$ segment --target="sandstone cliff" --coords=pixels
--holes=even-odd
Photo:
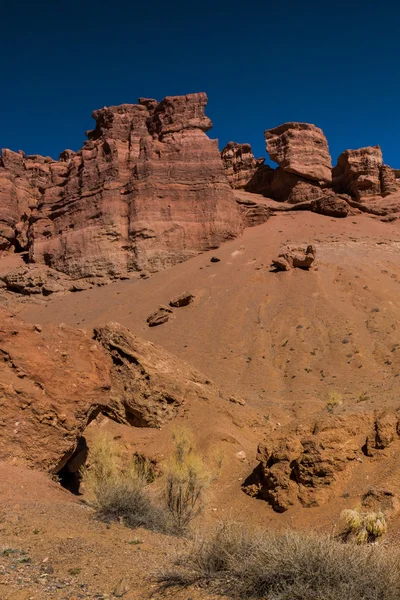
[[[88,140],[79,152],[64,151],[58,160],[3,151],[0,172],[0,249],[28,248],[30,262],[42,263],[75,277],[120,277],[136,270],[156,271],[184,260],[198,253],[217,246],[241,233],[242,220],[225,175],[216,140],[210,140],[205,133],[213,125],[204,112],[208,96],[201,93],[165,98],[161,103],[151,99],[140,99],[138,104],[109,107],[94,111],[95,129],[87,133]]]

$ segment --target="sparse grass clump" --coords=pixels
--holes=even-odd
[[[343,404],[343,395],[335,391],[331,391],[329,395],[328,400],[326,404],[326,408],[328,412],[332,413],[335,407],[339,406]]]
[[[210,538],[196,541],[186,554],[177,559],[173,569],[162,573],[158,578],[163,588],[173,587],[182,588],[197,584],[208,588],[210,592],[222,594],[229,598],[279,600],[398,600],[400,596],[399,552],[380,546],[359,546],[355,544],[345,544],[332,538],[288,532],[283,534],[272,534],[266,531],[256,531],[234,524],[221,524]]]
[[[108,436],[99,436],[92,446],[89,453],[89,466],[82,470],[83,482],[99,518],[106,521],[119,521],[130,527],[143,527],[157,531],[168,531],[169,527],[167,511],[155,505],[144,488],[152,479],[152,470],[143,463],[143,459],[137,460],[137,457],[132,457],[128,462],[124,457],[118,444]]]
[[[175,532],[180,533],[185,533],[193,519],[202,511],[203,505],[204,493],[211,480],[211,476],[195,447],[192,437],[187,430],[178,430],[173,433],[175,446],[173,454],[165,465],[164,472],[165,487],[164,496],[165,502],[171,518]]]
[[[342,516],[346,525],[343,537],[346,540],[354,541],[358,544],[365,544],[377,542],[380,539],[387,533],[387,525],[385,516],[383,512],[361,512],[356,509],[350,509],[343,511]]]
[[[99,518],[106,521],[118,521],[130,527],[144,527],[152,530],[180,535],[185,534],[191,522],[202,510],[204,493],[211,479],[210,475],[201,457],[196,450],[190,433],[184,430],[174,432],[174,451],[163,467],[163,473],[159,480],[159,498],[156,504],[146,487],[156,479],[154,464],[141,455],[132,455],[128,461],[119,444],[106,435],[99,436],[89,450],[88,466],[82,470],[82,481]]]

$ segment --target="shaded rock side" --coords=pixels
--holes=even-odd
[[[46,265],[75,277],[119,277],[136,270],[156,271],[184,260],[200,252],[219,246],[222,242],[238,235],[242,229],[241,217],[226,178],[216,141],[208,138],[205,132],[213,126],[204,112],[208,96],[200,93],[166,98],[161,103],[151,99],[141,99],[138,104],[107,107],[93,112],[96,128],[88,133],[88,140],[77,154],[69,150],[62,153],[58,161],[41,157],[10,156],[9,151],[3,151],[0,173],[0,230],[2,248],[9,248],[15,241],[15,230],[23,215],[28,225],[19,237],[24,237],[30,261]]]
[[[234,142],[229,142],[221,152],[221,157],[227,178],[232,188],[237,189],[244,189],[249,185],[256,173],[263,165],[265,158],[260,158],[256,159],[253,154],[250,144],[241,144]]]

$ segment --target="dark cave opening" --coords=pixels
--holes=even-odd
[[[81,469],[86,462],[88,454],[88,448],[86,440],[83,436],[79,439],[76,449],[63,467],[58,472],[59,481],[61,486],[70,492],[75,495],[80,495],[80,485],[82,480]]]

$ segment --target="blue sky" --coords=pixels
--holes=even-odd
[[[400,8],[396,2],[370,0],[304,1],[213,1],[193,2],[118,0],[111,2],[87,0],[61,2],[42,0],[24,1],[1,6],[2,92],[0,96],[0,146],[57,157],[64,148],[79,149],[85,137],[85,131],[92,128],[91,111],[106,105],[136,102],[139,96],[156,97],[204,91],[209,95],[208,113],[214,124],[209,136],[219,139],[220,149],[230,140],[251,143],[256,156],[265,156],[264,130],[287,121],[313,122],[323,129],[328,139],[333,160],[345,149],[380,144],[387,164],[400,168],[399,144],[400,132],[400,48],[399,44]]]

